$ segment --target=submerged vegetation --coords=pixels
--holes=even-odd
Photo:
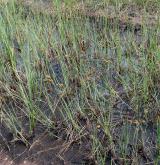
[[[77,1],[71,0],[63,1],[29,1],[11,0],[0,3],[0,114],[1,124],[0,147],[13,153],[13,145],[23,144],[26,148],[25,152],[31,152],[36,145],[38,139],[41,144],[40,138],[45,133],[48,137],[53,137],[52,141],[47,143],[56,145],[61,139],[61,143],[58,155],[59,159],[65,163],[65,154],[72,147],[78,147],[73,155],[79,154],[83,157],[76,160],[83,164],[96,164],[100,165],[111,164],[159,164],[160,150],[160,111],[160,37],[159,1],[139,0],[132,1],[128,0],[104,0],[100,2],[96,1]],[[34,159],[34,153],[29,156]],[[14,153],[11,157],[16,160]],[[77,164],[71,161],[68,164]],[[41,11],[45,6],[45,12]],[[56,149],[49,148],[48,151]]]

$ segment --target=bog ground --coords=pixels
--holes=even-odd
[[[0,0],[0,7],[0,125],[0,164],[26,165],[77,165],[81,164],[92,165],[144,165],[142,164],[156,165],[160,164],[160,124],[160,36],[160,24],[159,13],[160,2],[157,0],[129,0],[108,0],[96,1],[66,0],[62,1],[56,0],[48,0],[44,1],[36,0],[16,0],[4,1]]]

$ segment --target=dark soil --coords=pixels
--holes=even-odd
[[[20,141],[22,140],[14,139],[14,135],[2,125],[1,124],[0,131],[1,129],[0,138],[1,149],[0,158],[0,164],[6,165],[11,164],[16,165],[20,165],[25,164],[30,165],[34,164],[35,165],[68,165],[72,164],[76,165],[85,164],[93,164],[91,159],[90,156],[90,147],[88,142],[82,142],[82,140],[80,145],[79,142],[67,142],[66,137],[67,136],[60,132],[61,135],[59,137],[55,137],[56,133],[57,134],[56,130],[50,130],[50,133],[41,126],[37,125],[36,129],[34,132],[34,136],[28,138],[29,143],[28,147],[24,142]]]

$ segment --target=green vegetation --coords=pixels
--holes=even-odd
[[[139,0],[134,1],[124,0],[118,1],[110,0],[99,3],[95,1],[64,1],[63,4],[56,0],[51,3],[54,7],[53,14],[36,10],[35,12],[31,6],[19,1],[10,0],[9,3],[0,3],[0,106],[1,122],[15,135],[13,140],[20,139],[28,146],[32,145],[27,138],[32,136],[37,126],[41,124],[50,132],[56,128],[59,121],[63,123],[63,127],[61,131],[66,130],[68,137],[70,143],[87,141],[91,144],[90,157],[95,163],[104,165],[111,155],[111,162],[117,161],[126,164],[132,163],[139,164],[138,153],[144,154],[144,159],[146,163],[153,162],[158,165],[160,140],[159,114],[160,100],[160,38],[159,1]],[[126,19],[123,23],[121,16],[128,12],[133,12],[131,17],[136,18],[136,22]],[[108,9],[105,16],[99,16],[89,14],[100,10],[104,14],[104,9]],[[78,13],[73,9],[79,5]],[[115,17],[110,18],[113,12]],[[139,15],[141,15],[141,21],[139,21]],[[150,16],[153,22],[150,24]],[[28,130],[24,130],[27,126]],[[130,147],[132,151],[128,151]]]

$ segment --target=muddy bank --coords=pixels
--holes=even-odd
[[[15,138],[13,134],[11,132],[1,125],[0,143],[1,145],[0,160],[2,164],[20,165],[25,164],[30,165],[34,164],[35,165],[65,165],[63,164],[69,165],[74,164],[72,165],[85,164],[93,164],[92,158],[90,154],[91,146],[90,146],[88,141],[77,140],[70,139],[71,141],[67,140],[70,136],[67,132],[65,133],[62,126],[56,126],[62,128],[56,128],[53,130],[49,130],[45,129],[45,127],[38,125],[37,126],[32,137],[28,138],[28,145],[25,144],[21,139]]]

